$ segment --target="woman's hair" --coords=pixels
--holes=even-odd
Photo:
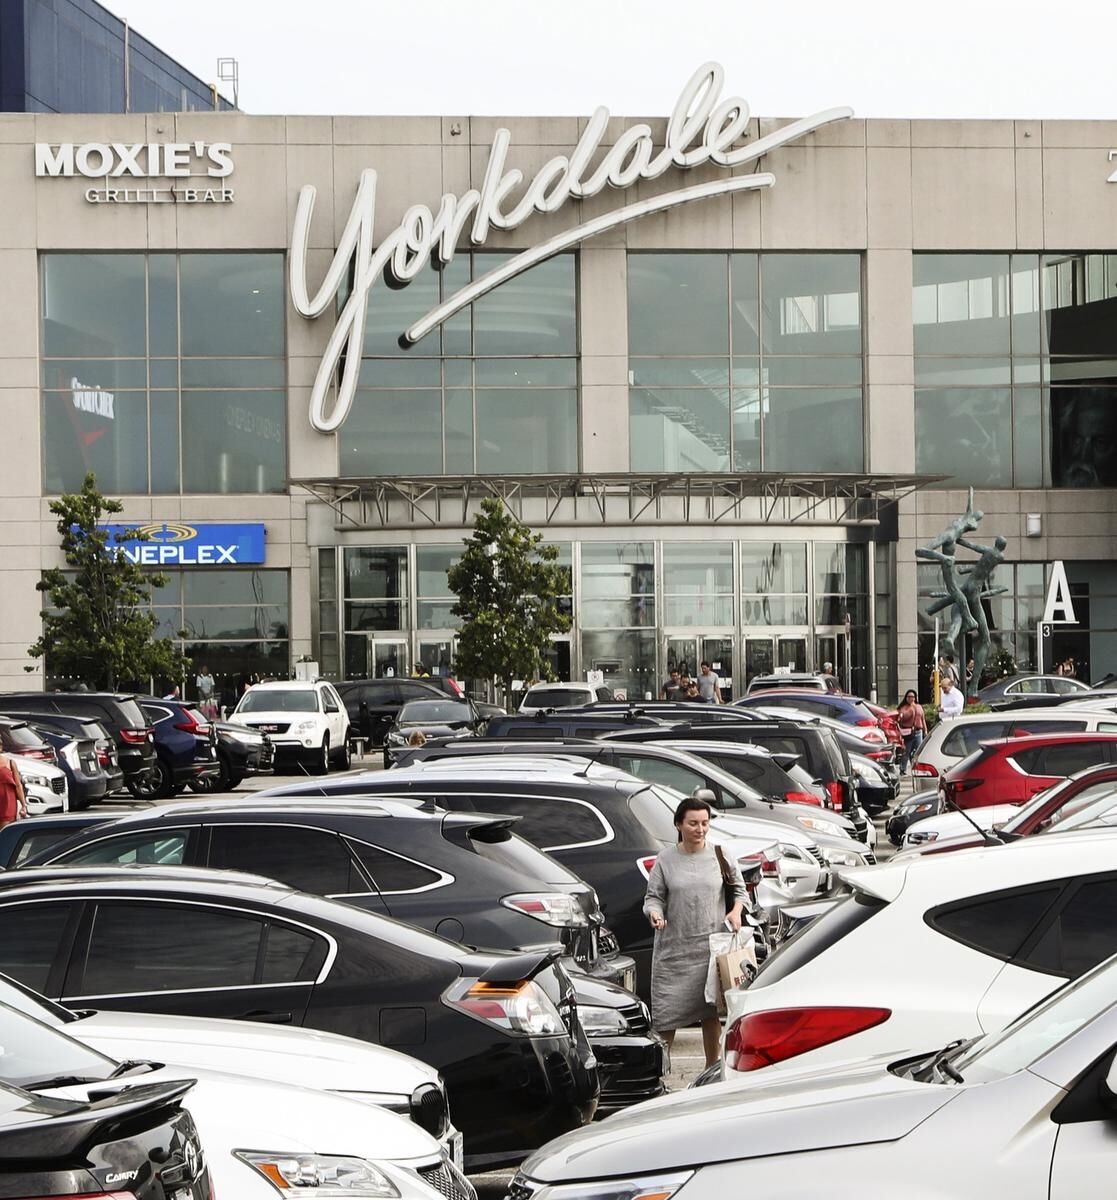
[[[686,813],[693,811],[704,811],[708,816],[712,815],[711,806],[705,801],[692,796],[685,798],[679,803],[674,812],[673,820],[678,832],[678,841],[682,841],[681,826],[685,818]]]
[[[918,703],[918,696],[914,689],[909,689],[905,693],[901,702],[901,705],[906,705],[909,701],[910,696],[913,703]]]

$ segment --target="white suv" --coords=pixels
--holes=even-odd
[[[326,774],[332,761],[346,770],[349,766],[349,718],[344,704],[334,687],[325,680],[313,681],[274,681],[255,685],[245,692],[229,719],[267,734],[278,755],[288,753],[308,760],[317,772]]]

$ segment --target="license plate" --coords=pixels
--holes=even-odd
[[[456,1168],[460,1171],[464,1170],[463,1136],[461,1133],[456,1133],[450,1140],[450,1147],[452,1160]]]
[[[820,881],[819,892],[824,893],[829,892],[833,884],[833,875],[831,870],[827,869],[820,872]]]
[[[622,976],[622,986],[629,991],[634,991],[636,982],[635,973],[635,968],[631,966],[623,969]]]

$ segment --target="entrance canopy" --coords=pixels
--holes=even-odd
[[[940,475],[781,473],[657,473],[404,477],[292,479],[288,482],[333,509],[339,527],[348,530],[411,529],[469,525],[482,498],[497,497],[520,520],[534,527],[561,526],[749,523],[791,525],[872,526],[879,524],[883,510],[923,487],[948,478]]]

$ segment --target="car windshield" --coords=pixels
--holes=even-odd
[[[99,1081],[111,1076],[117,1065],[113,1060],[70,1038],[9,1005],[0,1003],[0,1081],[22,1087],[68,1078]]]
[[[533,687],[525,694],[523,705],[531,707],[565,707],[582,706],[593,699],[586,690],[560,687]]]
[[[952,1060],[951,1064],[967,1083],[987,1082],[1013,1074],[1028,1067],[1054,1047],[1077,1032],[1115,1004],[1115,988],[1117,984],[1117,959],[1112,958],[1082,978],[1063,987],[1052,996],[1031,1009],[1003,1030],[980,1039]]]
[[[237,709],[237,713],[269,711],[290,712],[318,712],[318,694],[314,688],[298,689],[268,689],[250,689],[243,697]]]
[[[469,723],[471,716],[468,705],[450,700],[424,700],[409,702],[401,707],[398,716],[399,725],[415,724],[419,725]]]

